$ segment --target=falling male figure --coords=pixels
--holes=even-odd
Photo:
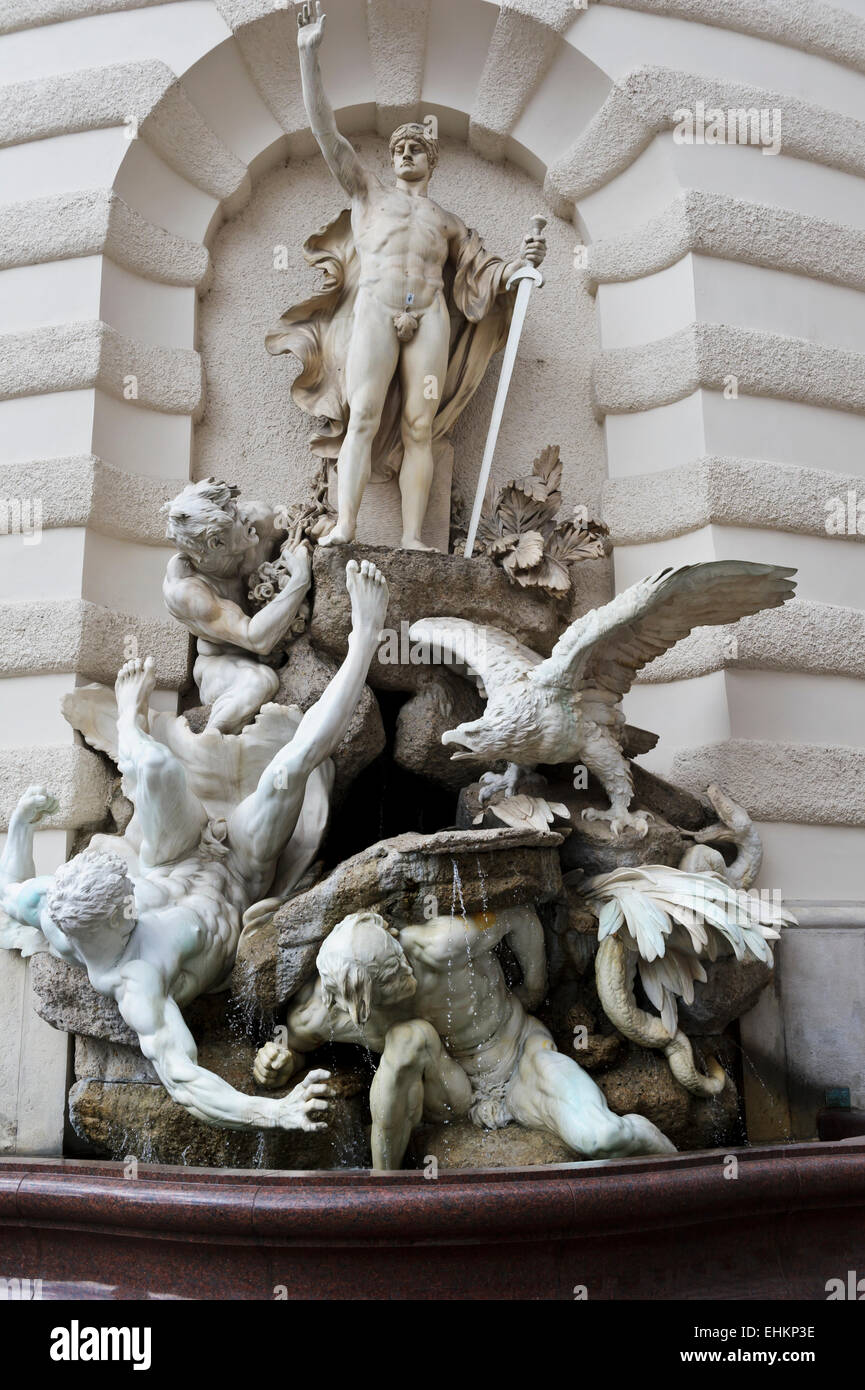
[[[260,1086],[282,1087],[302,1064],[302,1054],[330,1041],[362,1044],[382,1056],[370,1090],[373,1167],[380,1170],[400,1168],[412,1131],[422,1120],[443,1121],[469,1116],[478,1127],[499,1128],[511,1123],[549,1132],[586,1159],[676,1152],[672,1143],[643,1115],[612,1113],[602,1091],[574,1059],[558,1051],[548,1029],[528,1012],[542,1000],[547,983],[543,928],[533,907],[527,906],[465,918],[442,916],[425,923],[389,929],[380,914],[361,911],[342,920],[325,940],[316,959],[318,973],[288,1005],[286,1046],[273,1042],[258,1050],[253,1073]],[[506,939],[523,973],[523,984],[510,991],[494,947]]]
[[[353,618],[347,657],[317,703],[304,715],[294,735],[265,769],[255,791],[238,804],[226,821],[212,822],[188,786],[185,771],[172,752],[148,733],[148,701],[156,680],[151,661],[129,661],[117,676],[118,764],[141,826],[140,873],[130,880],[126,863],[118,854],[84,850],[50,876],[35,877],[32,840],[37,822],[56,809],[56,801],[42,787],[29,788],[14,810],[0,864],[0,907],[14,923],[40,930],[52,951],[66,961],[84,967],[95,990],[114,999],[170,1096],[202,1121],[227,1128],[321,1129],[328,1073],[314,1070],[284,1098],[246,1096],[198,1064],[196,1045],[180,1010],[201,994],[224,987],[234,963],[244,910],[267,893],[280,857],[297,825],[309,775],[336,750],[355,711],[379,637],[389,597],[385,578],[371,563],[350,561],[345,571]]]
[[[411,123],[398,127],[389,140],[396,186],[385,186],[373,171],[365,167],[347,139],[340,134],[323,88],[317,52],[322,40],[325,18],[316,2],[314,18],[309,3],[298,12],[298,42],[304,102],[313,133],[331,172],[351,199],[351,224],[360,264],[360,277],[345,368],[349,421],[337,464],[338,518],[335,526],[318,544],[342,545],[354,540],[359,507],[371,473],[372,450],[392,378],[398,368],[401,390],[403,459],[399,473],[403,519],[402,549],[429,549],[420,538],[435,470],[431,434],[448,366],[451,326],[443,274],[448,259],[459,266],[472,237],[460,217],[439,207],[428,195],[429,182],[438,158],[438,143],[423,125]],[[540,265],[547,248],[541,236],[528,235],[523,241],[523,254],[489,272],[492,259],[484,254],[486,270],[480,276],[491,284],[493,294],[526,264]]]

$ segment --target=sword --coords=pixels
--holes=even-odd
[[[479,523],[506,400],[515,363],[517,351],[529,300],[533,287],[543,285],[543,277],[537,267],[530,264],[514,272],[507,282],[506,289],[519,282],[489,429],[482,461],[465,548],[465,558],[471,557]],[[546,218],[536,214],[530,221],[533,236],[539,238],[546,224]]]

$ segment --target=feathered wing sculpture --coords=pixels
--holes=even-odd
[[[620,869],[588,879],[578,887],[599,920],[596,980],[599,998],[607,1016],[624,1035],[641,1046],[664,1050],[675,1077],[696,1096],[718,1094],[725,1086],[725,1073],[715,1058],[710,1061],[708,1077],[697,1071],[689,1039],[678,1027],[677,1001],[681,997],[688,1005],[694,1001],[694,983],[707,981],[703,960],[714,961],[723,942],[731,947],[738,961],[750,957],[772,964],[772,942],[778,938],[782,926],[796,922],[791,913],[758,895],[735,888],[717,873],[692,873],[660,864]],[[648,999],[660,1014],[659,1018],[639,1008],[632,988],[637,971]]]
[[[504,758],[511,766],[500,786],[513,796],[519,768],[568,762],[584,766],[600,780],[610,798],[610,810],[587,810],[586,818],[609,820],[613,836],[630,825],[644,836],[648,828],[646,816],[630,813],[633,784],[628,762],[622,751],[623,715],[620,704],[641,668],[699,627],[726,624],[787,601],[794,593],[793,569],[741,561],[721,561],[666,569],[633,585],[609,603],[577,620],[564,632],[546,661],[500,629],[445,617],[420,620],[411,626],[410,637],[433,654],[428,659],[449,661],[474,675],[488,701],[483,717],[443,734],[442,743],[462,746],[452,757],[494,761]]]

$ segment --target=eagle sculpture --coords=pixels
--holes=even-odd
[[[575,786],[585,786],[583,768],[600,780],[610,801],[610,810],[585,809],[584,818],[608,820],[613,838],[630,826],[641,838],[648,832],[647,813],[632,813],[633,779],[621,746],[625,720],[620,704],[640,669],[685,637],[695,628],[732,623],[749,614],[784,604],[794,593],[793,569],[742,561],[717,561],[665,569],[632,585],[607,604],[586,614],[567,628],[546,660],[498,628],[451,617],[425,618],[413,624],[409,635],[427,662],[447,662],[473,676],[487,701],[483,716],[442,734],[442,744],[456,746],[451,760],[470,759],[490,764],[505,759],[509,767],[501,778],[489,773],[481,779],[483,800],[502,788],[507,796],[515,795],[523,768],[575,763]]]

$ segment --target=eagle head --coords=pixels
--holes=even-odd
[[[461,724],[454,729],[443,733],[441,739],[443,745],[456,745],[460,749],[451,754],[451,761],[464,760],[480,760],[492,762],[502,758],[512,760],[514,752],[513,745],[513,721],[506,708],[498,709],[492,700],[487,706],[481,718]]]

